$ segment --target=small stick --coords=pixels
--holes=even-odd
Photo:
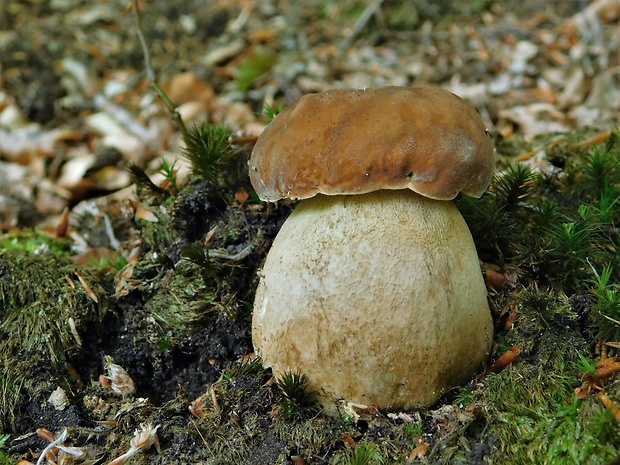
[[[584,141],[577,143],[568,144],[576,148],[583,148],[605,142],[609,139],[612,133],[612,130],[609,130],[596,135]],[[536,149],[522,154],[516,157],[516,160],[519,162],[527,161],[543,150],[548,150],[556,144],[561,141],[557,139],[551,141],[543,148]]]
[[[367,6],[358,19],[354,25],[352,33],[341,42],[339,46],[339,51],[346,51],[350,46],[352,42],[355,38],[364,28],[372,16],[376,14],[380,8],[384,0],[375,0],[374,2]]]
[[[611,137],[612,131],[608,130],[582,142],[575,144],[575,147],[586,147],[597,144],[605,142]]]
[[[151,86],[164,103],[170,114],[173,121],[177,126],[181,132],[186,145],[189,138],[189,134],[184,122],[176,106],[161,88],[158,82],[153,68],[151,62],[149,50],[141,26],[141,18],[139,8],[138,0],[132,0],[128,7],[133,10],[138,37],[140,41],[143,52],[145,63],[146,74]]]

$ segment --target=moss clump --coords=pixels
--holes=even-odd
[[[543,283],[548,282],[569,292],[584,290],[587,280],[595,277],[593,270],[601,270],[610,263],[617,274],[620,263],[620,241],[615,227],[620,221],[620,209],[617,202],[620,196],[620,144],[618,132],[614,132],[605,146],[588,150],[571,144],[573,152],[569,157],[547,161],[548,167],[541,174],[522,164],[507,163],[493,181],[487,193],[480,200],[462,196],[456,201],[471,230],[482,259],[497,263],[502,267],[511,262],[516,262],[523,275]]]
[[[8,412],[2,418],[4,427],[8,427],[13,422],[15,409],[21,393],[26,393],[34,399],[52,379],[43,377],[31,377],[35,367],[46,367],[50,370],[53,365],[78,352],[82,343],[80,335],[99,327],[108,309],[105,296],[110,290],[105,288],[112,281],[99,272],[80,269],[68,260],[49,254],[38,255],[13,251],[1,251],[0,256],[0,403],[3,412]]]
[[[283,418],[276,418],[272,428],[276,438],[285,443],[293,447],[297,450],[299,455],[307,457],[324,455],[329,450],[333,448],[341,433],[337,423],[333,419],[316,416],[315,417],[290,421]]]
[[[331,462],[335,465],[380,465],[386,463],[384,457],[378,447],[374,444],[370,442],[362,442],[355,445],[355,447],[348,451],[339,453],[334,456],[334,460]]]
[[[262,420],[259,415],[264,413],[263,409],[269,406],[269,390],[264,385],[265,377],[260,375],[242,376],[234,380],[227,381],[223,379],[211,385],[206,391],[193,405],[194,413],[199,419],[194,423],[202,441],[209,445],[205,452],[204,458],[208,458],[209,462],[215,464],[244,463],[265,441],[266,437]]]
[[[218,186],[223,182],[223,178],[226,174],[231,163],[233,153],[230,140],[232,135],[232,131],[224,126],[207,123],[192,127],[185,141],[187,146],[184,150],[185,157],[190,161],[193,174],[213,186]]]
[[[596,286],[594,292],[596,296],[596,301],[594,304],[594,322],[598,332],[598,337],[607,341],[620,341],[620,282],[611,282],[611,278],[613,271],[612,266],[606,266],[599,274],[595,269],[596,277],[594,281]]]
[[[599,402],[593,398],[578,400],[573,396],[574,389],[579,386],[579,368],[582,363],[580,353],[589,353],[589,346],[578,326],[575,312],[564,295],[550,290],[542,291],[533,286],[517,294],[511,306],[519,309],[521,316],[517,319],[514,329],[497,337],[496,358],[508,347],[517,346],[522,350],[519,359],[502,372],[489,375],[474,393],[474,401],[488,409],[488,434],[498,439],[497,451],[492,455],[494,464],[510,464],[547,463],[551,464],[602,463],[616,456],[616,435],[606,433],[616,421],[604,425],[605,416],[600,411]]]
[[[145,308],[148,313],[159,325],[163,333],[173,332],[182,334],[186,332],[204,317],[208,313],[219,308],[219,302],[215,302],[217,283],[213,281],[207,284],[201,276],[199,267],[187,262],[181,262],[172,274],[158,288],[157,292],[147,301]]]
[[[594,350],[596,340],[615,341],[620,340],[620,315],[618,285],[620,241],[616,226],[620,220],[620,144],[617,130],[604,145],[592,148],[581,146],[574,135],[546,145],[546,157],[540,161],[542,170],[507,161],[482,199],[459,198],[457,202],[469,224],[483,261],[500,266],[500,270],[516,269],[512,287],[492,292],[498,329],[505,315],[517,314],[513,329],[496,333],[493,360],[515,345],[521,351],[518,360],[499,373],[488,375],[471,390],[471,402],[466,409],[479,408],[485,411],[483,429],[464,431],[458,442],[446,436],[438,439],[443,449],[439,457],[452,463],[467,463],[476,447],[485,446],[484,460],[497,464],[542,464],[603,463],[616,457],[618,450],[617,421],[597,398],[591,396],[578,400],[573,392],[580,384],[580,371],[596,357]],[[619,401],[616,383],[605,382],[600,386],[612,401]]]
[[[0,250],[8,250],[25,252],[30,253],[50,253],[57,256],[68,256],[72,255],[70,241],[66,239],[53,237],[41,231],[33,230],[20,230],[19,232],[13,233],[8,233],[0,236]]]
[[[310,415],[315,415],[320,410],[314,399],[314,393],[307,391],[308,382],[304,374],[291,372],[286,372],[280,377],[276,379],[276,384],[281,390],[286,400],[280,403],[281,410],[280,415],[287,419],[295,419]]]

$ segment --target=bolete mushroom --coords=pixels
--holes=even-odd
[[[481,368],[488,355],[492,340],[492,321],[476,250],[467,225],[451,200],[460,192],[479,198],[489,184],[494,166],[494,147],[481,118],[470,104],[444,89],[425,86],[353,90],[333,90],[305,96],[278,115],[259,137],[250,160],[250,179],[260,199],[272,201],[284,198],[303,199],[281,228],[266,259],[255,298],[252,327],[254,349],[277,376],[287,372],[302,372],[328,413],[335,413],[339,401],[376,405],[386,410],[405,409],[433,404],[447,389],[468,381]]]

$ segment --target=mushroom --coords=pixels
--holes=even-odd
[[[255,350],[278,377],[287,372],[305,373],[310,389],[316,391],[327,413],[335,414],[342,402],[376,405],[387,411],[431,405],[447,390],[471,379],[487,360],[492,341],[492,323],[485,286],[473,240],[467,226],[452,200],[460,191],[479,198],[490,182],[494,166],[494,147],[480,116],[470,104],[444,89],[427,86],[358,90],[342,89],[304,96],[277,116],[259,137],[250,160],[250,179],[259,197],[264,200],[302,199],[276,236],[262,269],[253,309],[252,336]]]

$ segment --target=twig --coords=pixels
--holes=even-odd
[[[260,229],[257,234],[255,238],[248,243],[242,250],[235,254],[229,254],[224,251],[216,249],[207,251],[210,258],[216,258],[223,259],[231,261],[238,261],[250,255],[250,254],[259,241],[262,239],[263,235],[262,229]]]
[[[148,79],[152,88],[162,100],[170,114],[173,121],[177,126],[181,132],[186,145],[189,139],[189,134],[184,122],[176,106],[161,88],[158,82],[153,68],[151,62],[149,50],[141,26],[141,18],[139,9],[138,0],[132,0],[130,6],[133,11],[138,37],[140,41],[143,52],[147,79]]]
[[[251,242],[239,252],[235,254],[229,254],[223,251],[215,249],[216,250],[208,250],[209,257],[227,260],[230,261],[238,261],[248,256],[252,251],[255,245],[255,242]]]
[[[356,22],[350,35],[343,40],[342,41],[339,46],[339,51],[343,52],[347,50],[350,46],[353,41],[357,36],[364,28],[372,16],[376,14],[381,6],[384,0],[376,0],[367,6],[360,16]]]
[[[189,419],[196,430],[198,434],[201,438],[203,442],[203,443],[207,448],[209,451],[209,453],[213,454],[210,448],[208,443],[197,426],[193,419]]]
[[[594,145],[606,142],[611,136],[614,130],[609,130],[598,134],[588,139],[578,143],[572,143],[568,142],[569,145],[575,148],[585,148]],[[548,150],[560,142],[565,142],[564,139],[554,139],[542,147],[519,155],[516,159],[519,162],[527,161],[539,153],[544,150]]]

